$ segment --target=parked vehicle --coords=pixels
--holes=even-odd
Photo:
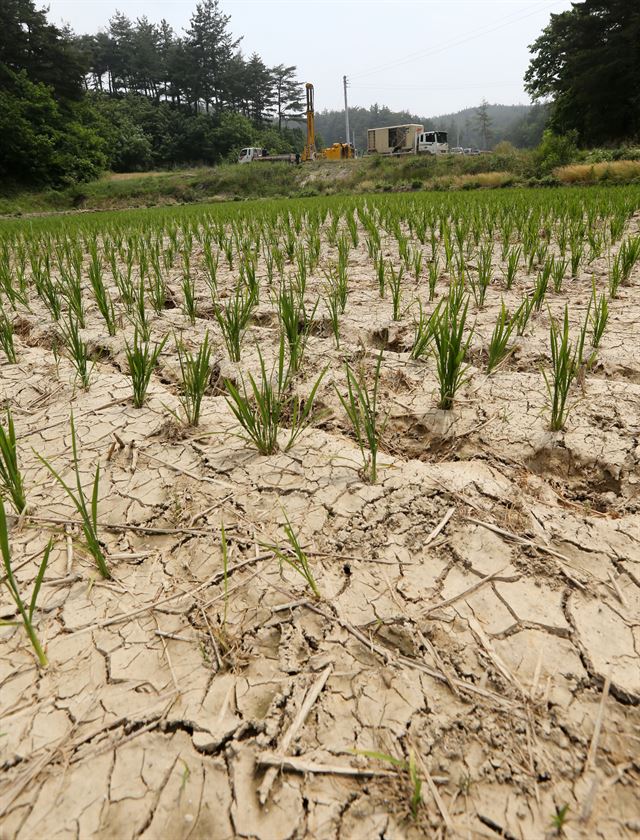
[[[367,133],[367,154],[397,155],[408,154],[442,154],[448,152],[448,140],[447,133],[443,131],[425,131],[423,125],[413,124],[369,129]]]
[[[292,153],[281,154],[277,155],[269,155],[267,149],[259,147],[248,147],[241,150],[238,159],[238,163],[249,163],[254,161],[263,162],[283,162],[294,163],[299,162],[299,157]]]

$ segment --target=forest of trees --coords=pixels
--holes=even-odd
[[[134,21],[116,12],[105,31],[81,36],[52,25],[33,0],[0,0],[0,180],[6,184],[61,186],[95,177],[105,169],[127,171],[224,161],[243,145],[260,144],[275,152],[299,151],[303,144],[303,90],[294,65],[267,66],[257,52],[245,57],[218,0],[199,0],[182,35],[174,32],[165,20],[155,24],[144,16]],[[489,149],[505,139],[522,148],[537,146],[546,127],[580,145],[615,144],[640,138],[640,3],[623,0],[585,0],[556,15],[531,47],[532,57],[524,82],[536,105],[504,106],[482,102],[479,106],[448,115],[423,117],[378,106],[350,108],[350,119],[359,149],[366,148],[366,128],[410,122],[448,131],[451,145]],[[326,111],[317,115],[317,128],[326,145],[343,139],[344,111]]]
[[[143,17],[133,22],[119,12],[111,18],[107,31],[81,37],[51,25],[32,0],[2,0],[0,7],[0,128],[6,141],[0,147],[0,177],[31,184],[56,186],[94,177],[104,168],[122,171],[221,161],[241,145],[260,143],[277,152],[296,151],[305,140],[293,120],[302,113],[302,87],[296,77],[296,67],[284,64],[268,68],[257,53],[245,58],[240,49],[240,40],[230,33],[229,16],[222,13],[218,0],[198,2],[183,37],[175,34],[165,20],[156,25]]]
[[[580,145],[611,144],[640,139],[640,3],[636,0],[586,0],[572,4],[571,10],[551,15],[550,23],[531,47],[533,57],[525,77],[527,90],[535,100],[551,100],[551,128],[560,133],[574,132]]]

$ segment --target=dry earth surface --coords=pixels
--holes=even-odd
[[[393,323],[362,241],[350,254],[349,297],[338,353],[321,303],[298,386],[303,394],[327,363],[318,399],[328,413],[287,452],[262,457],[242,438],[224,397],[222,378],[257,369],[256,339],[270,364],[277,350],[277,317],[265,291],[245,341],[241,364],[229,363],[202,276],[202,253],[193,252],[201,315],[192,328],[178,306],[152,318],[155,337],[176,331],[195,347],[209,328],[217,351],[216,369],[197,430],[180,428],[167,409],[178,410],[179,368],[171,337],[163,352],[144,409],[132,408],[124,352],[125,329],[109,339],[92,302],[86,332],[98,358],[88,391],[74,386],[72,366],[51,352],[52,325],[36,297],[19,321],[18,364],[3,364],[0,397],[13,406],[31,514],[11,529],[18,578],[28,592],[44,547],[52,532],[57,540],[40,598],[38,626],[51,664],[40,671],[21,627],[0,630],[0,838],[180,838],[286,840],[290,838],[542,838],[556,836],[552,818],[566,805],[566,838],[628,838],[639,835],[640,657],[640,342],[640,265],[611,307],[610,319],[596,363],[572,393],[573,408],[565,432],[550,433],[541,366],[548,355],[548,312],[536,313],[511,359],[489,378],[482,357],[503,296],[512,309],[533,279],[523,273],[506,293],[497,267],[484,310],[475,312],[470,375],[452,412],[438,410],[434,360],[411,361],[412,315]],[[376,485],[362,481],[361,456],[335,391],[345,391],[344,357],[373,371],[378,350],[384,348],[380,406],[388,415]],[[101,465],[99,519],[114,578],[102,581],[85,549],[75,510],[34,453],[41,453],[70,478],[70,408],[74,413],[87,487],[97,463]],[[285,511],[309,556],[322,598],[315,601],[294,569],[279,564],[265,544],[284,544]],[[556,314],[568,299],[573,324],[584,318],[593,276],[604,285],[609,264],[603,256],[547,302]],[[406,768],[375,757],[369,751],[414,759],[424,802],[411,814],[412,783]],[[220,262],[219,288],[230,289],[238,275]],[[229,575],[224,585],[220,523],[227,532]],[[324,286],[320,269],[308,281],[309,300]],[[406,303],[425,288],[405,278]],[[169,275],[169,286],[179,298],[180,270]],[[14,616],[3,592],[0,617]],[[384,253],[395,259],[394,245],[383,236]]]

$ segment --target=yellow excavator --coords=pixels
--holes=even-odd
[[[301,156],[301,161],[312,161],[318,159],[332,160],[335,161],[354,158],[354,147],[349,143],[335,143],[331,146],[321,151],[316,150],[315,137],[314,87],[312,83],[306,83],[306,117],[307,133],[306,144]]]

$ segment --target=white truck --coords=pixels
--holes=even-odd
[[[275,155],[269,155],[267,149],[260,147],[246,147],[239,152],[238,163],[263,162],[279,162],[294,163],[298,162],[296,154],[290,153]]]
[[[414,154],[430,154],[434,155],[447,153],[449,148],[447,133],[442,131],[425,131],[423,125],[412,124],[369,129],[367,133],[367,154],[393,155]]]

